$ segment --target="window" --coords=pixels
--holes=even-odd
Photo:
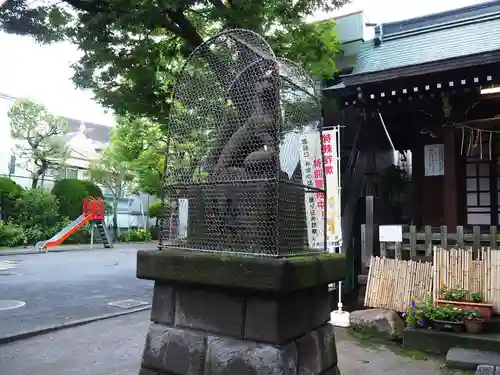
[[[78,177],[78,170],[75,168],[66,168],[66,178],[73,179],[77,179]]]

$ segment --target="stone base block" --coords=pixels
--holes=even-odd
[[[266,259],[255,257],[221,254],[206,254],[175,250],[160,252],[139,252],[137,273],[139,277],[155,280],[155,284],[151,314],[152,325],[147,336],[140,375],[338,375],[337,356],[333,327],[328,323],[330,316],[328,284],[340,280],[345,272],[345,260],[339,256],[327,254],[281,259]]]
[[[283,345],[271,345],[248,340],[243,340],[182,328],[175,328],[160,324],[152,323],[147,336],[140,375],[297,375],[329,375],[338,374],[337,363],[337,356],[333,328],[330,324],[326,324],[315,330],[295,340]]]

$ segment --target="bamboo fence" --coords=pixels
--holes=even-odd
[[[449,287],[459,286],[471,292],[480,293],[483,297],[485,302],[493,304],[494,311],[500,311],[500,250],[492,250],[485,248],[473,251],[472,249],[451,249],[435,248],[434,251],[433,295],[434,299],[439,298],[439,293],[444,284]]]
[[[412,297],[419,299],[432,289],[432,264],[428,262],[406,261],[376,257],[371,257],[369,272],[365,297],[365,306],[375,308],[381,308],[388,309],[400,312],[405,312]]]
[[[471,292],[480,292],[486,303],[492,303],[494,311],[500,312],[500,250],[492,250],[485,248],[479,250],[465,249],[444,249],[435,247],[433,253],[433,262],[404,261],[395,259],[371,257],[365,297],[365,307],[389,309],[400,312],[405,312],[412,297],[418,300],[431,291],[434,300],[438,299],[440,291],[443,285],[450,287],[460,286]]]

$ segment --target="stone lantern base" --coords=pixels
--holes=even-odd
[[[151,319],[152,323],[146,339],[140,375],[338,375],[337,356],[333,327],[329,324],[330,312],[328,284],[345,278],[345,258],[335,254],[323,254],[280,259],[171,249],[160,251],[138,251],[137,277],[155,281]]]

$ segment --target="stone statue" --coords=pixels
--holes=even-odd
[[[206,51],[226,52],[226,62],[237,72],[219,71],[220,75],[231,76],[232,87],[204,87],[198,91],[193,90],[189,76],[179,84],[183,90],[177,97],[188,102],[185,107],[192,108],[204,101],[203,113],[211,112],[205,108],[222,97],[231,99],[224,110],[217,107],[217,129],[206,127],[205,134],[215,134],[217,139],[204,161],[205,175],[201,179],[170,185],[170,193],[188,201],[188,231],[185,243],[164,245],[163,250],[137,252],[137,277],[155,281],[150,327],[146,340],[139,375],[339,375],[334,331],[331,323],[328,284],[343,279],[345,274],[345,259],[337,254],[306,252],[305,188],[295,181],[290,181],[287,173],[301,175],[295,171],[283,172],[279,156],[283,122],[281,100],[300,100],[300,93],[293,97],[282,95],[283,76],[277,60],[267,43],[255,33],[245,30],[228,30],[206,41],[198,57],[195,50],[193,66],[206,59]],[[237,59],[242,48],[227,40],[244,40],[250,63],[246,65]],[[314,100],[316,118],[320,118],[319,100]],[[188,123],[175,129],[181,135]]]

